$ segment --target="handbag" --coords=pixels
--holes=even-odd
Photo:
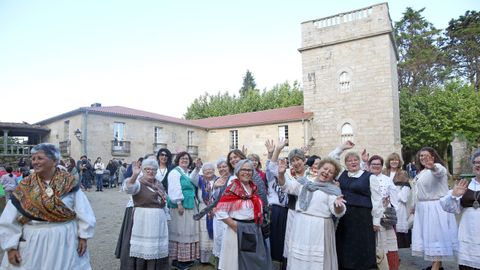
[[[380,220],[380,224],[386,229],[390,229],[397,224],[397,218],[396,211],[392,204],[390,202],[390,205],[385,208],[382,218]]]

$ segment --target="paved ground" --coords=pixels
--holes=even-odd
[[[120,269],[119,260],[114,257],[114,252],[123,216],[126,203],[129,197],[123,192],[118,192],[118,189],[114,188],[112,189],[104,189],[104,192],[86,192],[87,196],[92,204],[97,220],[97,226],[94,238],[88,242],[88,248],[90,253],[92,268],[95,270],[101,270]],[[400,270],[417,270],[428,266],[430,264],[416,257],[412,257],[410,249],[402,249],[400,252],[401,263]],[[455,263],[445,263],[443,268],[448,270],[459,269]],[[212,270],[214,267],[202,266],[198,266],[191,269],[198,270]]]

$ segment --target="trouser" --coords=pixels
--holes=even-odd
[[[101,190],[99,191],[103,190],[103,174],[98,174],[94,175],[96,176],[96,182],[97,190]]]

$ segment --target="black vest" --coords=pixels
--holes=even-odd
[[[346,205],[361,207],[372,208],[370,186],[370,177],[371,173],[365,171],[359,178],[349,177],[346,170],[340,175],[339,179],[340,187],[345,200],[347,201]]]

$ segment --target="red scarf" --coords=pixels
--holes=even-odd
[[[262,224],[263,220],[262,213],[262,202],[260,198],[257,193],[257,186],[250,180],[249,184],[252,189],[252,194],[248,195],[237,177],[226,189],[224,193],[218,203],[216,207],[216,211],[225,211],[227,212],[239,210],[244,207],[245,207],[243,203],[246,202],[248,207],[249,206],[253,205],[254,215],[254,222],[258,224]]]

